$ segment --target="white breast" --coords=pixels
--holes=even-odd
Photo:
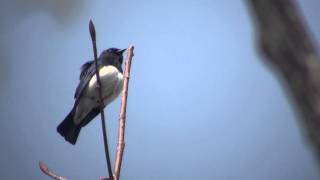
[[[104,100],[104,104],[105,106],[112,102],[120,93],[122,89],[123,83],[123,76],[121,72],[115,67],[110,65],[102,67],[99,71],[99,74],[102,85],[102,95]],[[76,114],[74,118],[74,122],[79,123],[91,110],[93,108],[98,106],[99,96],[99,94],[97,88],[97,82],[96,75],[94,75],[90,80],[87,87],[84,92],[83,91],[82,97],[77,107]]]
[[[102,85],[102,94],[106,105],[113,101],[115,97],[117,97],[121,91],[122,87],[123,80],[123,76],[121,72],[115,67],[110,65],[102,67],[99,71],[100,78]],[[98,92],[96,88],[97,87],[97,83],[96,76],[94,75],[89,82],[86,95],[89,96],[94,99],[99,97],[97,92]]]
[[[123,77],[121,73],[120,73],[116,67],[110,65],[108,66],[103,66],[99,71],[99,75],[102,82],[103,84],[103,81],[113,80],[114,78],[123,79]],[[90,79],[89,84],[89,88],[90,88],[96,85],[97,82],[96,75],[95,75]],[[120,77],[117,77],[118,76]]]

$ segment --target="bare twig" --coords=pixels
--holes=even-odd
[[[51,171],[45,163],[41,161],[39,161],[39,166],[42,172],[50,177],[51,177],[56,180],[68,180],[65,178],[57,175],[52,171]]]
[[[100,109],[102,126],[103,134],[104,145],[105,153],[107,164],[107,168],[110,179],[112,180],[112,173],[110,157],[109,152],[107,135],[105,121],[104,108],[104,104],[102,94],[102,85],[99,74],[98,65],[97,54],[96,41],[96,37],[95,28],[93,23],[91,19],[89,23],[89,28],[93,46],[94,56],[96,73],[96,77],[98,85],[99,96],[100,102]]]
[[[133,55],[134,46],[129,46],[125,64],[124,81],[122,93],[121,103],[121,107],[119,117],[118,136],[118,143],[116,153],[115,163],[114,170],[114,178],[115,180],[119,180],[121,167],[123,154],[125,145],[124,138],[125,134],[125,130],[126,110],[128,93],[129,77],[130,75],[131,63],[134,53]]]
[[[311,141],[315,146],[319,156],[320,154],[320,58],[306,26],[303,21],[295,0],[248,0],[249,6],[255,21],[259,46],[267,62],[272,64],[280,73],[294,100],[297,108],[302,115],[301,121],[305,126]]]

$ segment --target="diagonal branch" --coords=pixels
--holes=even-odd
[[[121,106],[119,118],[118,137],[118,142],[116,154],[114,172],[114,178],[115,180],[119,180],[123,154],[125,145],[124,139],[125,133],[126,110],[128,93],[129,79],[130,75],[131,63],[134,53],[133,55],[134,46],[130,46],[128,49],[128,52],[125,63],[124,82],[123,86],[121,102]]]
[[[98,65],[97,54],[96,41],[96,37],[95,28],[93,23],[91,19],[89,23],[89,28],[93,46],[94,56],[96,73],[96,77],[98,85],[99,96],[100,102],[100,109],[102,126],[103,134],[104,145],[105,153],[107,164],[107,168],[110,179],[112,180],[112,173],[110,157],[108,145],[108,142],[105,121],[104,108],[104,104],[102,94],[102,85],[99,74]]]
[[[48,167],[44,162],[40,161],[39,164],[39,166],[42,172],[50,177],[51,177],[56,180],[67,180],[66,178],[59,176],[49,169]]]
[[[288,88],[289,92],[292,96],[296,106],[302,116],[300,119],[302,123],[306,128],[306,132],[309,136],[311,141],[314,145],[319,156],[320,154],[320,58],[306,25],[304,23],[295,0],[247,0],[248,4],[255,21],[258,42],[262,53],[265,57],[265,61],[271,64],[280,74]]]

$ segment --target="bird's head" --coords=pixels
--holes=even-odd
[[[126,50],[127,49],[110,48],[105,50],[101,53],[99,58],[100,58],[105,61],[106,61],[110,64],[115,65],[119,65],[121,66],[123,62],[123,54]]]

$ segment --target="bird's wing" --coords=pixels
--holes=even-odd
[[[74,97],[76,101],[75,104],[77,104],[80,96],[89,82],[93,75],[95,75],[95,66],[94,61],[90,61],[86,63],[81,67],[80,81],[77,87],[75,92]]]
[[[88,71],[87,71],[89,68],[94,62],[94,60],[90,60],[92,61],[89,61],[83,64],[80,69],[81,71],[79,78],[80,81],[85,75],[86,75]]]

